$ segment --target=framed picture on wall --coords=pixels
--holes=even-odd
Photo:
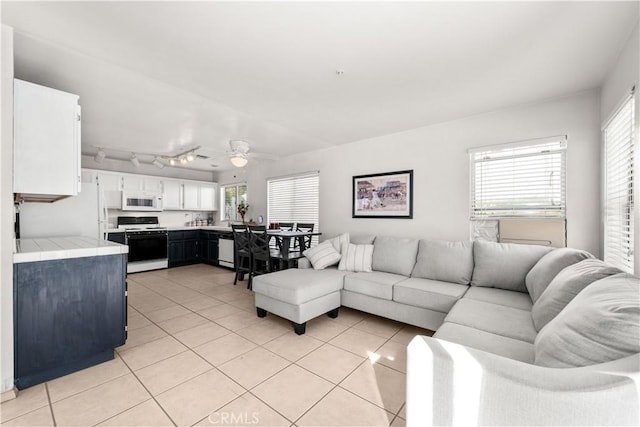
[[[413,170],[353,176],[353,185],[352,218],[413,218]]]

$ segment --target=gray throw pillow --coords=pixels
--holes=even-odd
[[[379,236],[375,239],[372,263],[372,270],[410,276],[415,264],[418,251],[418,247],[419,241],[415,239]]]
[[[620,269],[611,266],[598,259],[587,259],[567,267],[557,274],[540,297],[534,304],[532,311],[532,317],[536,328],[539,332],[545,325],[551,321],[566,307],[569,302],[585,288],[592,283],[596,281],[612,275],[623,273]]]
[[[526,287],[534,304],[540,297],[556,275],[566,267],[594,256],[585,251],[568,248],[560,248],[552,251],[543,256],[528,273],[525,280]]]
[[[640,352],[640,278],[623,273],[594,282],[577,295],[559,314],[540,331],[535,340],[534,345],[536,365],[558,368],[587,366],[617,360]]]
[[[421,240],[419,246],[417,261],[410,276],[415,277],[444,281],[466,285],[470,283],[473,270],[473,241],[458,241],[456,242]]]
[[[471,284],[473,286],[490,287],[522,292],[526,292],[525,279],[526,275],[542,256],[551,251],[554,248],[536,245],[513,244],[482,241],[475,241],[473,245],[474,261],[474,267]]]
[[[350,235],[350,239],[349,243],[356,244],[356,245],[367,244],[373,244],[377,236],[373,235],[365,235],[359,234],[361,235]]]

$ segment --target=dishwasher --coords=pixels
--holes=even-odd
[[[218,257],[218,264],[225,267],[234,268],[234,242],[232,234],[226,235],[222,234],[219,238]]]

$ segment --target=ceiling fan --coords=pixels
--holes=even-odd
[[[250,146],[248,142],[243,140],[229,140],[230,150],[226,152],[228,158],[232,165],[239,168],[246,166],[250,158],[252,159],[261,158],[271,160],[276,160],[279,158],[273,155],[262,153],[254,152],[250,150]]]

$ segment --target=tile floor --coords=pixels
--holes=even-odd
[[[289,322],[271,314],[260,320],[255,314],[253,292],[246,290],[246,281],[233,286],[233,272],[205,265],[191,266],[129,275],[129,337],[126,345],[118,348],[114,360],[22,391],[18,398],[0,405],[0,421],[3,426],[212,426],[244,425],[263,426],[404,426],[406,345],[414,335],[433,333],[343,307],[337,320],[323,316],[308,323],[306,335],[296,336]]]

